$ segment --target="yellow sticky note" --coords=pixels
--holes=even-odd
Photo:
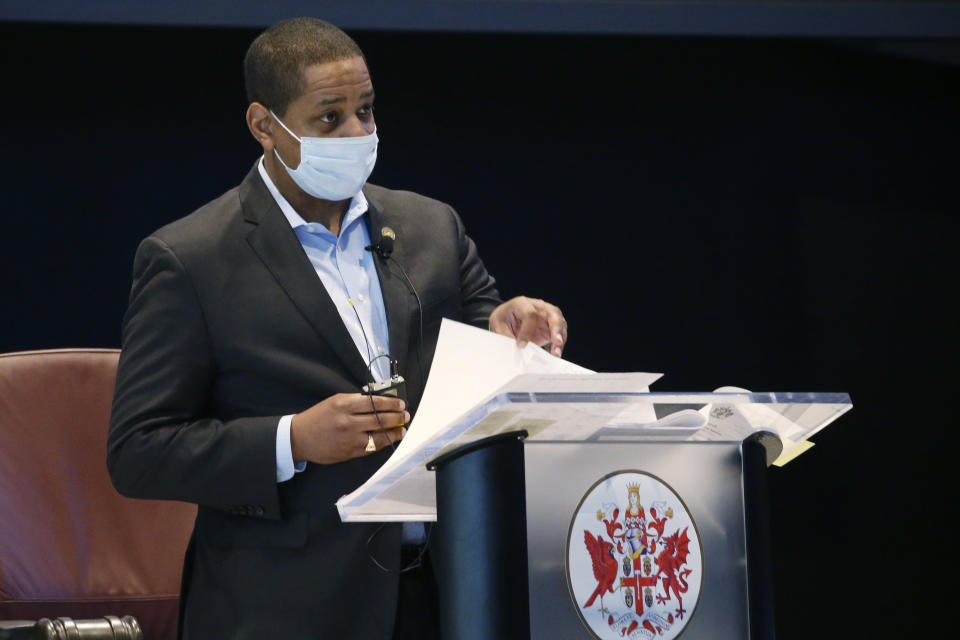
[[[787,449],[786,447],[782,454],[772,463],[776,466],[781,467],[785,465],[814,446],[815,443],[808,441],[802,441]]]

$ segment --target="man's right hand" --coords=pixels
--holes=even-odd
[[[357,393],[334,395],[300,413],[293,416],[291,424],[291,447],[294,461],[324,464],[330,464],[368,455],[367,446],[371,435],[377,450],[401,440],[407,430],[402,426],[409,422],[410,416],[402,400],[388,396],[374,396]]]

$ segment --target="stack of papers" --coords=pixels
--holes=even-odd
[[[757,430],[777,434],[785,448],[775,463],[783,465],[813,445],[805,440],[851,408],[847,394],[759,394],[728,386],[717,390],[721,395],[702,393],[649,393],[649,385],[661,377],[659,373],[596,373],[554,356],[531,343],[519,350],[514,339],[445,319],[441,325],[438,344],[420,406],[404,438],[388,461],[363,485],[336,502],[342,521],[431,521],[436,519],[436,494],[434,473],[426,469],[427,463],[442,454],[479,439],[507,432],[525,430],[529,441],[598,441],[689,440],[740,441]]]

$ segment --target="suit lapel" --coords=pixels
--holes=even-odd
[[[332,301],[289,224],[263,182],[255,165],[240,186],[239,196],[245,220],[255,225],[246,238],[249,244],[300,312],[320,336],[324,339],[353,376],[362,384],[367,381],[366,366]]]
[[[366,220],[371,241],[374,245],[381,237],[381,227],[388,226],[395,231],[396,237],[392,257],[388,260],[375,255],[374,260],[380,283],[387,319],[391,356],[399,361],[401,372],[406,371],[410,365],[407,359],[411,324],[412,320],[411,314],[413,307],[411,292],[399,269],[395,263],[406,264],[401,221],[384,214],[378,203],[366,192],[369,208]]]

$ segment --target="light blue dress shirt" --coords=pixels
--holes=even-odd
[[[337,310],[364,361],[370,365],[369,370],[374,380],[381,381],[389,378],[389,336],[384,303],[372,253],[364,249],[371,241],[363,219],[369,204],[361,191],[353,198],[341,223],[340,235],[335,235],[321,223],[307,223],[279,192],[266,171],[261,157],[258,169],[262,179],[292,228]],[[277,482],[287,481],[305,468],[306,463],[294,464],[290,441],[290,427],[293,415],[281,417],[278,427],[276,442]]]

